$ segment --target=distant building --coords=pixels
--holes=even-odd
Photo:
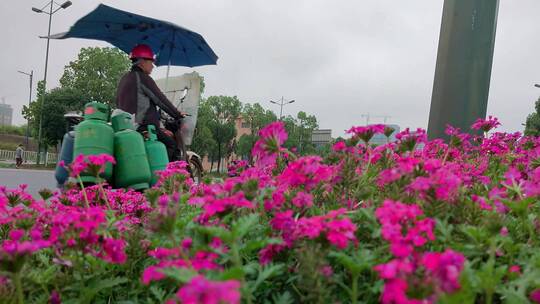
[[[242,135],[250,135],[251,133],[251,127],[249,122],[244,119],[240,114],[239,116],[235,121],[236,135],[236,140],[238,141]]]
[[[375,146],[383,145],[389,142],[393,142],[396,141],[396,137],[395,139],[396,134],[400,132],[400,128],[398,125],[392,124],[387,124],[386,126],[394,129],[394,131],[390,136],[388,139],[384,134],[375,134],[369,142],[370,145],[377,145]]]
[[[321,129],[317,130],[313,130],[312,133],[312,144],[316,147],[314,148],[319,148],[325,145],[330,143],[332,140],[332,130],[330,129]]]
[[[5,126],[11,126],[12,124],[13,109],[12,108],[10,105],[3,103],[1,104],[0,105],[0,125]]]

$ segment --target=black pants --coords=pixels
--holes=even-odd
[[[181,153],[177,146],[176,142],[173,138],[169,137],[163,132],[162,132],[160,128],[156,128],[156,131],[157,139],[165,145],[167,150],[169,161],[176,161],[181,160]],[[147,125],[143,125],[138,127],[137,131],[141,133],[147,130]]]
[[[165,144],[167,151],[169,159],[169,161],[176,161],[181,160],[181,152],[175,140],[167,135],[160,130],[162,129],[157,129],[157,136],[158,140]]]

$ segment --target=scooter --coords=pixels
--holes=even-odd
[[[182,123],[182,119],[176,120],[169,117],[165,114],[160,111],[160,115],[166,131],[167,129],[172,135],[171,137],[176,143],[180,153],[181,153],[181,157],[177,157],[177,159],[182,159],[189,164],[188,170],[190,171],[191,176],[195,183],[201,183],[203,174],[202,158],[196,153],[192,151],[188,151],[186,148],[184,139],[182,131],[183,124]],[[181,109],[181,106],[184,102],[187,96],[189,88],[185,86],[182,91],[182,95],[176,105],[175,104],[176,108]],[[192,114],[185,114],[184,117],[190,117]]]
[[[185,161],[189,164],[188,169],[195,183],[200,183],[203,175],[202,158],[196,153],[192,151],[187,151],[182,134],[182,119],[175,120],[162,114],[162,121],[164,128],[163,133],[170,134],[172,139],[177,143],[178,150],[175,159],[181,159]],[[68,122],[69,127],[68,131],[64,136],[58,163],[63,160],[64,166],[69,165],[74,158],[75,131],[73,131],[83,120],[82,116],[71,113],[63,115]],[[57,165],[55,176],[58,188],[63,188],[69,177],[67,170],[63,166]],[[187,94],[187,87],[184,93],[180,100],[180,105]],[[143,133],[143,137],[148,137],[147,134]]]

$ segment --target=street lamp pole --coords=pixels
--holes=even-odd
[[[17,71],[20,73],[29,76],[29,96],[28,105],[30,108],[30,105],[32,97],[32,93],[33,75],[33,71],[32,69],[30,73],[28,73],[21,71]],[[29,148],[29,126],[30,122],[28,117],[27,121],[26,136],[26,150],[30,149]]]
[[[292,103],[296,101],[294,100],[292,100],[285,102],[283,97],[282,95],[281,102],[279,103],[272,100],[269,101],[272,103],[278,105],[280,105],[280,117],[279,119],[281,122],[282,118],[282,114],[283,106]]]
[[[60,5],[57,9],[53,11],[53,7],[55,3],[54,0],[49,1],[42,9],[37,9],[39,8],[32,7],[32,11],[39,13],[44,13],[49,15],[48,29],[47,40],[46,54],[45,63],[45,68],[43,81],[44,85],[44,91],[46,91],[47,78],[48,66],[49,50],[50,44],[50,38],[52,19],[53,14],[57,12],[60,9],[65,9],[72,5],[72,1],[67,1]],[[44,93],[41,98],[41,105],[39,122],[38,141],[38,145],[37,164],[40,164],[40,160],[42,141],[42,125],[44,104],[45,98],[44,100]],[[49,5],[49,13],[43,10]]]

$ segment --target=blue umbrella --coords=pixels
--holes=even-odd
[[[213,51],[201,35],[172,23],[143,16],[120,10],[106,5],[100,4],[97,8],[77,21],[68,32],[53,35],[49,37],[55,39],[78,38],[106,41],[127,53],[137,44],[148,44],[156,54],[155,65],[160,66],[184,66],[191,67],[216,64],[218,57]]]

